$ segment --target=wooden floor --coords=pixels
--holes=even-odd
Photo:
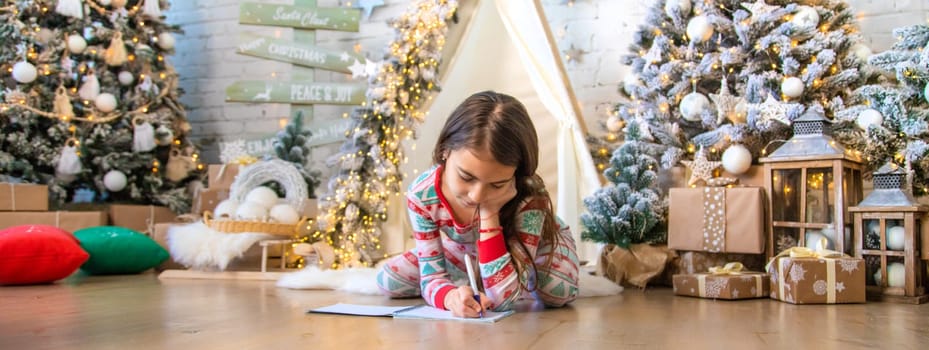
[[[282,290],[271,282],[204,280],[159,280],[155,274],[73,278],[64,283],[42,286],[0,287],[0,349],[338,349],[361,350],[386,348],[409,349],[625,349],[629,348],[670,349],[746,348],[751,349],[846,349],[867,348],[890,349],[926,349],[929,345],[929,305],[874,303],[855,305],[816,305],[798,306],[765,299],[742,301],[719,301],[673,296],[669,289],[627,290],[618,296],[579,299],[566,309],[540,309],[531,304],[521,305],[519,313],[494,324],[477,324],[448,321],[428,321],[316,314],[306,314],[305,310],[338,302],[390,305],[415,304],[418,300],[398,300],[328,291]]]

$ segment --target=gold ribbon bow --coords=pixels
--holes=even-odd
[[[781,252],[770,260],[765,267],[766,271],[771,271],[770,267],[782,257],[801,258],[812,258],[825,260],[827,267],[826,285],[827,289],[827,303],[835,303],[836,297],[836,287],[835,264],[837,258],[848,256],[842,252],[826,249],[828,241],[822,237],[817,243],[815,249],[811,249],[806,247],[792,247]],[[783,300],[785,293],[786,280],[784,275],[787,271],[781,271],[783,264],[778,264],[777,279],[779,292],[778,296]]]
[[[743,274],[744,267],[742,263],[738,262],[730,262],[722,266],[718,266],[710,267],[708,271],[713,275],[734,275]]]
[[[739,262],[729,262],[722,266],[709,267],[709,274],[696,274],[698,285],[698,295],[701,297],[706,297],[706,280],[707,276],[738,275],[751,274],[756,283],[756,297],[763,296],[762,274],[755,272],[744,270],[744,265]]]

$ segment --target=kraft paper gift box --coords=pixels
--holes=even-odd
[[[766,262],[763,254],[714,253],[694,251],[677,251],[677,256],[668,267],[672,275],[681,274],[693,274],[706,272],[712,267],[724,265],[731,262],[738,262],[743,264],[745,270],[760,271],[764,271]]]
[[[133,230],[151,235],[155,224],[174,221],[177,215],[167,207],[151,205],[114,204],[109,206],[110,223],[114,226],[126,227]]]
[[[758,298],[768,298],[770,294],[770,279],[768,274],[760,272],[743,271],[741,263],[729,263],[722,267],[711,268],[709,273],[681,274],[673,276],[673,290],[676,295],[728,300]]]
[[[776,256],[768,266],[766,271],[770,274],[771,292],[771,298],[794,304],[821,304],[862,303],[866,301],[865,267],[863,259],[846,256],[839,253],[820,253],[804,247],[794,247]],[[796,252],[791,255],[788,251]]]
[[[43,212],[0,212],[0,229],[14,226],[25,225],[46,225],[58,227],[66,231],[71,232],[85,228],[106,225],[108,216],[106,212],[98,211],[47,211]]]
[[[670,188],[670,198],[668,244],[669,248],[678,250],[735,253],[759,254],[764,252],[765,239],[764,228],[764,189],[759,187],[702,187],[698,188]]]
[[[208,183],[207,188],[212,189],[230,189],[240,169],[240,165],[234,164],[210,164],[208,167]]]
[[[0,183],[0,211],[48,211],[49,207],[48,203],[49,198],[47,185],[11,183]]]
[[[208,211],[213,211],[220,202],[229,198],[230,194],[230,189],[216,189],[208,188],[197,193],[197,194],[193,202],[192,211],[193,214],[202,215],[203,212]]]

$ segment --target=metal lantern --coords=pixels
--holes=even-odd
[[[781,251],[794,246],[810,246],[826,238],[830,249],[851,254],[851,222],[848,210],[849,203],[858,203],[862,197],[862,162],[858,153],[845,149],[831,137],[830,123],[823,115],[821,109],[809,108],[805,114],[793,121],[793,137],[786,142],[768,156],[758,159],[764,166],[764,180],[768,195],[768,222],[766,254],[769,258]]]
[[[919,252],[921,234],[927,231],[921,226],[926,224],[925,215],[929,211],[929,207],[919,204],[912,196],[905,180],[907,174],[893,163],[884,166],[873,174],[874,180],[874,190],[857,206],[848,208],[854,217],[854,234],[855,256],[865,260],[866,267],[867,292],[870,299],[895,301],[920,304],[929,300],[924,283],[926,278]]]

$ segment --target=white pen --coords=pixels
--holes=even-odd
[[[473,297],[478,303],[481,308],[480,317],[483,318],[483,308],[481,303],[479,291],[477,287],[476,277],[472,265],[471,261],[471,257],[469,254],[465,254],[464,256],[466,267],[468,274],[469,281],[474,294]]]

